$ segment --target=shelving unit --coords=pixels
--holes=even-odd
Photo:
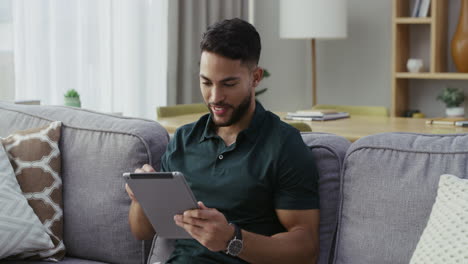
[[[413,1],[403,0],[393,0],[392,30],[393,38],[392,71],[392,103],[391,116],[403,116],[408,107],[409,101],[409,79],[416,79],[441,80],[468,80],[468,73],[462,73],[446,72],[447,64],[447,23],[447,2],[451,0],[431,0],[431,5],[428,17],[410,17]],[[407,61],[410,57],[410,26],[414,30],[418,28],[413,25],[430,27],[430,50],[429,59],[430,63],[428,72],[416,73],[411,73],[407,72],[406,65]]]
[[[422,18],[404,17],[397,17],[394,22],[397,24],[431,24],[432,22],[432,18]]]
[[[396,78],[399,79],[423,79],[444,80],[468,80],[468,74],[464,73],[454,73],[450,72],[446,73],[415,73],[403,72],[400,72],[396,73]]]

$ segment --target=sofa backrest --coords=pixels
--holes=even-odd
[[[68,256],[112,263],[142,263],[145,256],[142,244],[131,235],[128,223],[128,212],[130,201],[124,187],[123,172],[133,171],[147,162],[158,169],[160,165],[160,156],[164,153],[169,137],[164,128],[154,121],[114,116],[75,108],[56,106],[32,106],[16,105],[0,102],[0,136],[4,137],[15,131],[46,125],[53,121],[62,121],[62,134],[59,146],[61,150],[64,212],[64,241]]]
[[[344,138],[335,135],[323,133],[315,133],[302,133],[303,140],[312,152],[317,166],[319,177],[320,216],[320,247],[319,264],[328,264],[333,257],[334,241],[334,237],[336,232],[337,222],[337,214],[339,205],[340,175],[344,158],[347,151],[351,143]]]
[[[346,155],[342,177],[341,204],[339,213],[337,237],[334,263],[339,264],[358,264],[375,263],[384,264],[389,263],[396,264],[409,262],[421,235],[427,223],[437,193],[437,189],[440,176],[446,173],[455,175],[462,178],[468,178],[468,134],[450,135],[427,135],[404,133],[386,133],[365,137],[352,144]]]
[[[318,169],[319,179],[320,210],[320,249],[319,264],[328,264],[333,255],[334,239],[337,223],[337,218],[340,184],[340,173],[346,152],[350,145],[349,141],[341,137],[331,134],[310,132],[301,134],[305,143],[312,151]],[[155,237],[149,260],[150,264],[159,262],[163,263],[169,257],[174,245],[173,240],[164,239]]]

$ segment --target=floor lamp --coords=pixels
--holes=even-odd
[[[315,39],[334,39],[347,37],[347,0],[280,0],[280,37],[290,39],[311,39],[312,57],[312,106],[316,105],[317,100],[316,56],[315,45]]]

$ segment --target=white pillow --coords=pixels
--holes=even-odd
[[[452,175],[445,174],[440,178],[437,196],[430,215],[428,223],[419,241],[411,259],[410,264],[417,264],[442,263],[447,264],[452,263],[457,264],[468,263],[468,179],[461,179]]]
[[[44,227],[29,205],[26,199],[23,195],[9,160],[1,142],[0,144],[0,239],[0,259],[10,256],[29,251],[47,249],[51,248],[54,246]]]

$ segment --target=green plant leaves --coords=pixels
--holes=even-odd
[[[438,95],[437,100],[439,100],[445,103],[448,108],[461,106],[460,105],[463,103],[464,99],[464,93],[460,90],[457,88],[453,88],[447,87]]]
[[[69,97],[73,98],[77,97],[79,98],[80,96],[78,92],[74,89],[71,89],[67,91],[64,95],[65,97]]]

